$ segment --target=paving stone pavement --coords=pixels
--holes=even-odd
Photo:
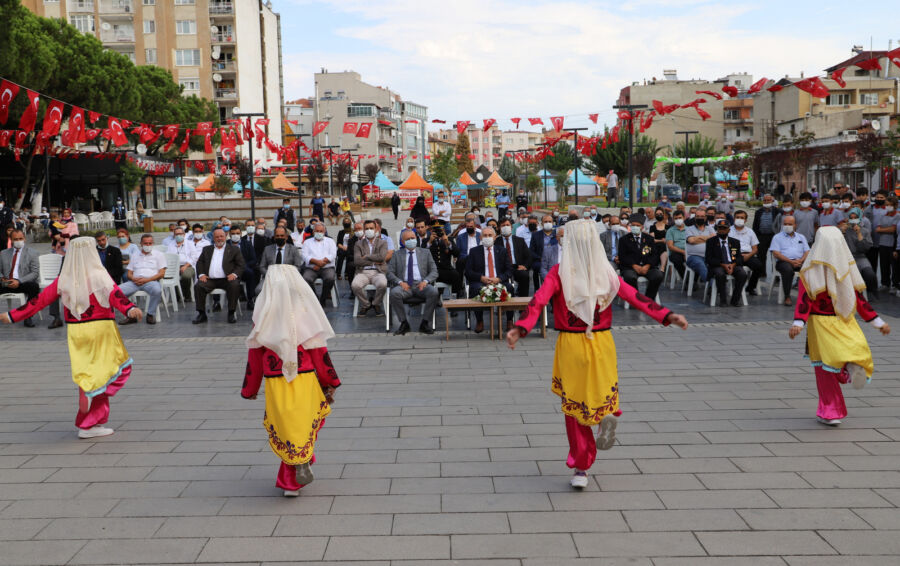
[[[584,493],[569,489],[566,440],[558,399],[548,391],[554,340],[528,337],[514,353],[486,338],[457,333],[449,343],[436,336],[385,337],[378,334],[343,334],[331,343],[331,353],[344,384],[319,439],[315,481],[296,499],[284,499],[273,485],[277,464],[262,430],[263,400],[245,401],[238,396],[246,354],[241,336],[125,337],[136,364],[131,382],[112,401],[111,423],[117,434],[103,439],[77,440],[72,424],[77,400],[62,336],[41,331],[33,341],[4,341],[0,382],[0,564],[268,564],[301,562],[350,565],[487,564],[492,565],[817,566],[897,564],[900,551],[900,355],[894,336],[884,338],[866,327],[877,363],[874,381],[863,390],[845,389],[850,415],[837,430],[815,423],[816,387],[800,341],[787,340],[787,322],[698,323],[686,332],[645,325],[616,328],[623,411],[616,447],[600,454]]]

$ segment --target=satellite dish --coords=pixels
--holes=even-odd
[[[222,81],[222,77],[220,74],[216,73],[215,72],[212,76],[213,81],[217,83]]]
[[[889,95],[891,96],[888,96],[888,102],[892,104],[895,102],[895,99],[893,95]]]
[[[881,129],[881,125],[880,121],[876,120],[873,120],[871,124],[872,129],[877,132]]]
[[[211,56],[212,58],[217,60],[221,56],[221,52],[219,47],[217,46],[212,49]]]
[[[107,22],[103,22],[101,25],[101,29],[105,31],[107,31],[111,29],[111,24],[110,24]]]
[[[213,34],[217,34],[218,32],[219,31],[217,26],[213,25],[211,26],[210,27],[210,32]]]
[[[144,144],[139,144],[136,149],[138,154],[142,155],[146,155],[147,150],[147,146]]]

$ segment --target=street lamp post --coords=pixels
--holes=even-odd
[[[575,140],[573,148],[574,150],[574,161],[575,169],[574,173],[575,195],[575,204],[577,207],[579,203],[578,192],[578,183],[579,163],[578,140],[578,131],[587,130],[587,126],[581,128],[567,128],[563,130],[573,132],[575,135]]]
[[[631,118],[628,119],[629,127],[628,160],[629,194],[629,207],[633,209],[634,205],[634,188],[633,155],[633,141],[634,133],[633,122],[634,118],[633,111],[649,108],[647,105],[639,105],[628,104],[624,105],[614,105],[613,108],[627,110]]]
[[[333,163],[333,153],[331,149],[340,148],[340,146],[327,145],[323,146],[320,146],[320,149],[327,149],[329,157],[329,185],[328,183],[329,194],[333,194],[333,179],[332,175]]]
[[[252,140],[248,140],[250,168],[250,188],[251,210],[251,217],[255,219],[256,218],[255,209],[255,192],[254,188],[255,182],[254,176],[255,170],[253,159],[253,144]],[[240,119],[241,118],[262,117],[266,115],[263,113],[241,113],[239,108],[234,108],[232,116]]]
[[[679,135],[683,134],[685,137],[685,146],[684,165],[686,169],[688,166],[689,151],[688,142],[689,135],[694,134],[699,134],[699,131],[690,131],[683,130],[679,131],[675,131],[675,135]],[[673,146],[673,157],[675,152]],[[686,177],[689,179],[693,178],[692,177]]]
[[[298,182],[297,186],[298,194],[298,213],[302,215],[302,167],[301,160],[299,154],[299,145],[298,148],[298,155],[296,156],[298,173]],[[300,133],[295,136],[302,141],[302,137],[310,137],[311,134]]]

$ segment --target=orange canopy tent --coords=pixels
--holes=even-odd
[[[290,182],[282,171],[273,179],[273,183],[272,185],[274,189],[292,191],[296,191],[297,187]]]
[[[211,173],[206,179],[195,188],[195,192],[212,192],[215,180],[215,176]]]
[[[473,185],[478,184],[471,177],[468,173],[464,171],[460,177],[458,182],[463,185]]]
[[[416,170],[413,170],[408,177],[399,187],[399,189],[410,189],[414,190],[433,189],[433,185],[430,184],[421,177]]]
[[[505,182],[495,169],[485,183],[490,187],[511,187],[512,183]]]

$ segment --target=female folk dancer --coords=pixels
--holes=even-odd
[[[837,426],[848,413],[840,385],[852,382],[853,388],[860,389],[870,380],[874,367],[870,348],[854,316],[855,312],[885,335],[890,334],[890,327],[877,314],[862,295],[866,287],[842,233],[837,227],[827,226],[819,229],[813,246],[800,270],[799,295],[789,336],[792,340],[807,326],[807,352],[814,369],[819,396],[817,419],[822,424]]]
[[[534,327],[545,305],[552,301],[555,327],[559,332],[556,347],[551,391],[561,398],[570,450],[566,465],[576,471],[569,484],[580,490],[588,485],[587,471],[594,462],[597,449],[606,450],[613,447],[619,409],[619,394],[615,345],[610,332],[612,315],[610,304],[618,296],[663,325],[673,324],[683,329],[687,329],[687,320],[682,316],[674,313],[642,295],[620,278],[608,261],[592,220],[568,221],[560,255],[560,263],[552,268],[529,304],[525,314],[506,335],[510,349]],[[600,424],[600,429],[595,441],[591,427]]]
[[[21,308],[0,315],[0,322],[12,323],[29,318],[61,297],[67,324],[68,344],[73,381],[79,387],[79,411],[75,420],[79,438],[85,439],[111,435],[115,430],[104,426],[109,418],[109,399],[122,388],[131,375],[133,361],[125,347],[115,322],[114,308],[132,319],[140,320],[143,312],[128,300],[108,274],[100,260],[93,237],[80,237],[71,241],[59,275],[56,280]]]
[[[283,489],[286,497],[297,497],[301,488],[315,479],[309,465],[315,461],[314,451],[317,434],[331,410],[334,390],[341,385],[326,348],[326,340],[335,335],[316,297],[294,266],[274,265],[269,267],[253,313],[254,326],[246,341],[248,348],[248,361],[241,394],[245,399],[255,399],[264,377],[266,406],[263,422],[272,450],[282,461],[276,480],[276,486]]]

